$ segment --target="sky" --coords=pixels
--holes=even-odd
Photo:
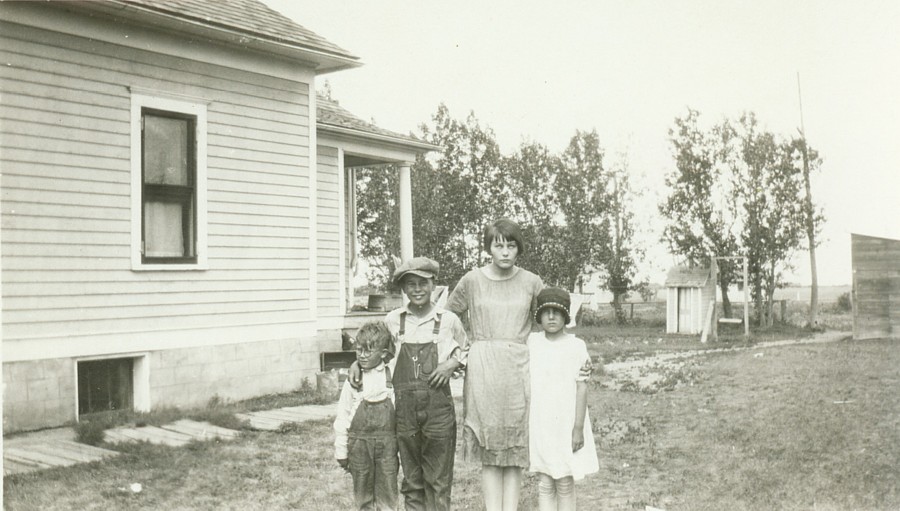
[[[536,141],[559,153],[577,130],[596,130],[605,149],[607,166],[626,156],[634,187],[644,193],[634,203],[640,219],[639,238],[648,251],[640,272],[655,282],[663,282],[666,269],[678,262],[658,239],[664,219],[639,213],[653,210],[665,195],[664,177],[675,168],[667,133],[675,118],[694,108],[708,125],[752,111],[767,130],[788,138],[798,133],[802,119],[809,144],[825,158],[819,174],[813,177],[813,197],[827,216],[817,254],[820,286],[851,284],[850,233],[900,239],[900,1],[702,1],[510,0],[437,2],[428,0],[263,0],[267,5],[361,58],[363,67],[318,76],[318,89],[327,79],[334,99],[358,116],[400,133],[418,132],[444,102],[453,117],[463,120],[471,111],[483,126],[491,127],[504,154],[511,154],[523,142]],[[810,283],[809,254],[799,251],[787,279],[802,284]]]

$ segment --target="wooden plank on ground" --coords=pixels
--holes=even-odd
[[[213,425],[207,422],[200,422],[184,419],[172,423],[161,426],[164,429],[187,435],[196,440],[206,440],[219,439],[226,440],[235,438],[240,435],[240,431],[221,427]]]
[[[166,445],[176,447],[185,445],[193,439],[190,436],[153,426],[147,426],[138,428],[115,428],[105,431],[107,441],[115,442],[142,441],[146,441],[153,444]]]
[[[237,419],[248,421],[252,429],[271,431],[277,431],[284,423],[289,421],[262,417],[250,414],[236,414]]]
[[[93,456],[99,458],[116,456],[120,454],[119,452],[85,444],[73,440],[57,439],[47,441],[47,445],[57,445],[68,450],[79,452],[89,456]]]
[[[13,447],[4,449],[4,459],[10,459],[22,463],[32,463],[46,468],[75,465],[76,461],[53,454],[39,452],[29,448]]]

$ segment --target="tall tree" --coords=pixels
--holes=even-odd
[[[789,268],[792,254],[800,248],[805,222],[802,195],[802,170],[795,165],[790,143],[778,141],[773,133],[761,129],[754,113],[745,113],[731,131],[736,157],[731,160],[733,176],[733,194],[742,212],[743,224],[741,232],[741,240],[746,253],[757,324],[770,327],[773,322],[773,298],[775,290],[781,283],[783,271]]]
[[[662,238],[667,242],[672,253],[685,257],[692,265],[709,265],[709,256],[732,256],[737,254],[739,244],[735,226],[735,209],[730,191],[730,173],[727,163],[729,156],[728,140],[732,137],[726,126],[717,126],[705,132],[699,125],[700,112],[690,109],[686,115],[675,119],[675,126],[668,131],[675,161],[675,169],[665,177],[669,195],[659,207],[659,211],[667,221]],[[737,268],[733,260],[724,259],[719,262],[719,287],[721,291],[725,316],[731,316],[731,303],[728,296],[728,288],[735,280]]]
[[[442,280],[453,286],[469,270],[483,262],[480,247],[482,229],[485,223],[505,211],[504,200],[506,193],[503,180],[499,177],[501,166],[501,154],[492,129],[481,125],[472,112],[462,121],[453,118],[445,105],[441,104],[431,120],[431,124],[420,127],[423,137],[429,142],[442,147],[441,153],[428,158],[420,158],[413,169],[412,187],[415,249],[416,253],[437,258],[442,266]]]
[[[798,71],[797,75],[798,87],[798,101],[800,113],[800,134],[799,147],[802,158],[805,195],[804,202],[806,222],[805,227],[810,260],[811,282],[810,304],[808,328],[818,328],[818,284],[816,255],[818,227],[825,220],[821,212],[817,212],[812,199],[811,190],[810,167],[818,168],[821,162],[817,154],[810,150],[807,144],[803,119],[802,104],[802,93],[800,87],[800,76]]]
[[[810,258],[811,280],[811,288],[810,307],[808,323],[808,328],[818,328],[818,286],[816,252],[819,243],[817,240],[821,230],[821,225],[826,221],[823,210],[815,205],[811,191],[811,175],[820,169],[822,160],[817,151],[809,146],[801,129],[801,137],[792,139],[787,148],[795,166],[801,166],[803,173],[803,203],[804,227],[806,236],[807,248]]]
[[[504,200],[507,210],[504,214],[518,222],[528,243],[526,252],[521,256],[519,264],[541,276],[548,285],[567,287],[571,285],[571,276],[582,269],[566,255],[566,248],[569,242],[560,211],[557,189],[557,178],[562,170],[559,157],[551,153],[547,147],[535,142],[521,144],[515,153],[503,159],[503,180],[505,184],[506,196]]]
[[[567,238],[565,257],[575,265],[570,275],[561,278],[566,288],[573,291],[580,290],[590,275],[603,267],[609,261],[611,222],[609,213],[610,197],[610,173],[605,170],[603,164],[604,153],[596,130],[588,131],[577,130],[561,156],[561,169],[555,181],[555,189],[564,227],[561,231]]]
[[[632,208],[636,194],[631,188],[627,155],[622,155],[621,161],[617,162],[612,175],[612,186],[609,203],[609,215],[612,226],[611,230],[610,245],[605,266],[609,291],[613,292],[613,306],[617,324],[624,324],[626,320],[622,301],[629,291],[639,290],[647,284],[644,282],[636,282],[637,268],[635,258],[643,255],[643,250],[635,244],[634,214]]]

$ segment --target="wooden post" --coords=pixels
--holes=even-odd
[[[634,302],[630,303],[630,318],[628,319],[633,319],[634,313]]]
[[[414,254],[413,237],[413,223],[411,189],[411,163],[405,162],[400,165],[399,174],[399,199],[400,219],[399,223],[400,239],[401,260],[406,261],[412,258]]]
[[[700,343],[706,343],[708,332],[716,332],[717,328],[713,312],[715,308],[716,303],[715,299],[710,301],[710,306],[707,312],[703,329],[702,330]]]
[[[782,299],[780,302],[780,319],[782,323],[786,322],[787,316],[786,318],[787,313],[786,302],[788,300]]]
[[[744,293],[744,336],[749,338],[749,298],[748,275],[748,262],[747,257],[743,257],[743,271]]]
[[[718,281],[718,274],[717,261],[715,256],[712,256],[710,260],[711,273],[710,277],[713,283],[713,298],[711,302],[711,342],[718,342],[718,320],[717,303]]]

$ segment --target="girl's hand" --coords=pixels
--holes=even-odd
[[[434,388],[439,388],[449,383],[451,377],[456,369],[459,365],[459,363],[455,358],[451,358],[439,364],[432,373],[429,382],[430,386]]]
[[[573,428],[572,435],[572,451],[576,452],[581,449],[584,445],[583,429],[577,427]]]

